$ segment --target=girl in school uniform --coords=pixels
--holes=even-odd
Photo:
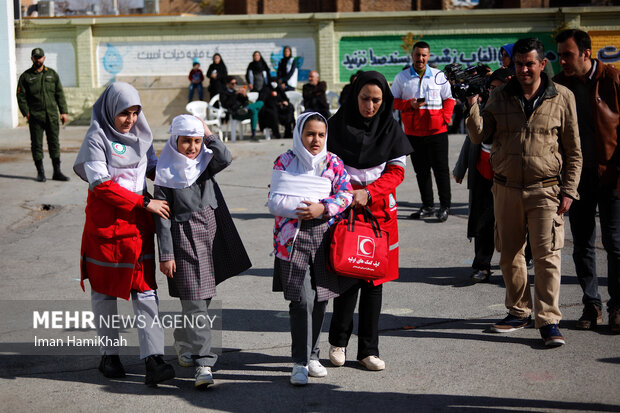
[[[328,272],[326,268],[327,252],[329,241],[328,227],[335,217],[350,205],[352,198],[349,177],[340,158],[327,151],[327,123],[323,115],[313,112],[300,115],[293,133],[293,148],[277,158],[274,165],[268,202],[269,211],[275,216],[274,239],[275,258],[274,269],[274,291],[283,291],[285,299],[290,301],[289,308],[292,342],[292,359],[294,364],[289,382],[295,385],[305,385],[308,381],[308,376],[323,377],[328,373],[319,361],[319,338],[328,299],[338,296],[339,280],[337,276]]]
[[[171,136],[163,149],[158,163],[155,184],[155,198],[166,201],[170,207],[170,218],[156,217],[160,265],[160,269],[168,278],[170,295],[181,299],[184,320],[188,320],[184,327],[175,329],[175,346],[179,354],[179,364],[186,367],[195,366],[195,387],[205,387],[213,383],[212,369],[218,357],[211,350],[211,333],[207,311],[212,298],[216,293],[216,284],[249,268],[251,264],[218,186],[213,177],[232,162],[232,155],[218,137],[212,133],[203,121],[191,115],[181,115],[174,118],[170,130]]]
[[[127,83],[116,82],[108,86],[93,106],[91,124],[76,159],[74,170],[89,186],[86,210],[86,217],[81,246],[81,285],[84,290],[84,280],[88,279],[91,286],[92,308],[96,318],[98,335],[108,339],[100,350],[102,354],[99,369],[106,378],[124,378],[125,372],[119,357],[119,328],[107,327],[101,322],[102,317],[109,320],[117,314],[116,298],[131,299],[135,315],[145,322],[138,325],[140,358],[145,360],[146,371],[145,384],[153,385],[174,377],[174,369],[161,358],[164,353],[164,336],[161,324],[154,322],[158,315],[157,285],[155,279],[153,214],[166,218],[170,212],[166,201],[151,200],[146,190],[145,176],[153,177],[157,161],[152,144],[152,133],[144,116],[138,91]]]

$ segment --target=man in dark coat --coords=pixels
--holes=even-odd
[[[613,66],[592,58],[591,40],[588,34],[580,30],[571,29],[560,32],[556,38],[559,59],[563,70],[553,80],[569,88],[574,94],[576,99],[579,131],[583,156],[583,167],[578,188],[579,199],[574,201],[569,216],[573,242],[573,257],[578,279],[583,291],[582,301],[584,305],[582,316],[577,322],[577,329],[593,329],[603,321],[601,296],[598,291],[598,282],[595,264],[596,212],[598,206],[603,245],[607,253],[608,289],[610,297],[608,304],[610,331],[620,333],[620,200],[617,195],[620,184],[620,161],[618,157],[617,140],[620,129],[619,118],[620,72]]]
[[[308,83],[304,84],[302,92],[303,92],[303,104],[306,112],[317,112],[327,119],[331,116],[326,96],[327,84],[323,81],[319,81],[319,76],[318,72],[313,70],[309,74],[308,79]]]
[[[220,94],[220,100],[221,104],[228,112],[228,116],[229,116],[236,120],[251,119],[251,137],[255,139],[258,120],[258,114],[263,106],[263,102],[259,100],[253,103],[250,102],[247,96],[246,88],[244,87],[236,91],[237,82],[236,78],[232,76],[226,76],[226,88]]]
[[[274,139],[280,139],[279,124],[282,124],[285,128],[285,133],[284,138],[288,139],[292,137],[292,128],[295,122],[294,115],[294,109],[285,93],[285,85],[273,82],[268,86],[264,87],[260,95],[259,99],[265,103],[259,114],[259,124],[261,129],[270,128],[273,132]]]

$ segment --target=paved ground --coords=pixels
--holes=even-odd
[[[280,293],[271,293],[272,258],[270,254],[272,219],[264,206],[273,159],[290,146],[291,140],[230,143],[235,161],[217,177],[251,258],[253,269],[218,286],[218,297],[223,307],[223,353],[214,371],[216,384],[205,391],[193,390],[192,369],[176,366],[177,378],[155,389],[144,386],[144,366],[135,355],[122,356],[128,375],[125,380],[105,380],[97,370],[98,356],[50,356],[10,351],[7,343],[22,327],[0,330],[0,411],[173,411],[203,409],[226,412],[267,411],[341,412],[348,411],[620,411],[620,336],[609,335],[605,329],[591,333],[573,329],[581,310],[581,294],[570,255],[572,247],[569,229],[563,259],[561,306],[564,316],[561,326],[568,343],[562,348],[549,350],[543,347],[537,330],[528,329],[504,336],[484,332],[490,323],[505,315],[503,282],[496,265],[491,284],[470,285],[469,278],[473,247],[466,238],[467,189],[453,183],[453,211],[447,223],[400,220],[400,279],[385,285],[380,344],[381,355],[388,365],[384,372],[370,372],[360,369],[354,361],[356,340],[353,336],[348,363],[339,369],[328,366],[328,377],[310,380],[310,385],[298,389],[288,384],[290,343],[286,302]],[[73,174],[70,183],[35,183],[27,129],[0,130],[0,209],[0,247],[4,264],[0,292],[4,326],[20,317],[25,300],[88,300],[79,287],[79,249],[87,186]],[[65,173],[69,173],[86,127],[68,127],[61,131]],[[401,219],[419,206],[419,196],[411,165],[405,181],[398,189]],[[451,166],[455,161],[464,136],[450,136]],[[155,130],[156,150],[166,141],[165,127]],[[599,247],[597,265],[606,269],[603,249]],[[600,280],[603,299],[608,299],[605,276]],[[323,334],[321,348],[326,356],[328,334]],[[167,348],[167,359],[174,360],[173,348]],[[166,287],[160,289],[161,298],[167,297]],[[166,286],[161,272],[157,279]],[[49,158],[45,164],[51,176]]]

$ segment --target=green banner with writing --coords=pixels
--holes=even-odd
[[[558,61],[555,42],[550,33],[521,33],[517,34],[450,35],[434,35],[424,36],[417,39],[427,42],[430,46],[431,54],[429,64],[442,69],[448,64],[459,63],[465,67],[481,63],[490,66],[493,70],[498,68],[500,64],[500,57],[499,48],[508,43],[513,43],[520,38],[535,37],[541,40],[545,46],[546,56],[551,64],[552,73],[558,73],[561,69]],[[339,40],[339,82],[348,82],[351,75],[360,70],[374,70],[383,74],[389,82],[410,62],[410,51],[406,52],[402,49],[403,36],[390,36],[344,37]]]

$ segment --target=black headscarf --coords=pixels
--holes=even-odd
[[[328,150],[339,156],[346,165],[360,169],[364,169],[376,166],[388,161],[412,153],[413,149],[402,129],[393,117],[392,112],[394,98],[385,77],[376,71],[367,71],[360,74],[352,85],[353,89],[350,98],[328,122],[329,137]],[[383,96],[382,104],[377,113],[371,118],[364,118],[360,113],[357,99],[362,87],[369,83],[376,84],[382,90]]]
[[[219,53],[215,53],[212,57],[219,56],[220,58],[220,63],[215,64],[217,63],[212,62],[209,66],[207,72],[207,77],[210,77],[211,72],[216,69],[218,78],[219,79],[223,80],[227,75],[227,68],[220,54]]]
[[[263,71],[266,71],[268,75],[270,71],[270,70],[268,66],[261,53],[257,51],[256,50],[253,54],[253,55],[257,53],[259,54],[260,58],[259,62],[252,59],[248,66],[248,71],[251,71],[255,73],[259,73]]]
[[[279,63],[277,69],[277,77],[283,81],[287,80],[288,75],[288,71],[287,67],[289,60],[294,59],[292,55],[292,49],[288,46],[284,46],[284,50],[288,49],[290,53],[289,57],[284,56],[284,52],[282,58]],[[296,67],[292,67],[291,70],[293,73]]]

